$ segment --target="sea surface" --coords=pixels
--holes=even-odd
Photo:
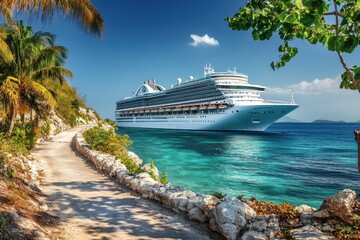
[[[259,200],[270,201],[277,203],[288,202],[296,205],[305,204],[318,208],[324,198],[346,188],[350,188],[360,193],[360,175],[357,168],[357,145],[354,139],[354,129],[360,129],[360,123],[274,123],[265,133],[246,133],[195,131],[163,130],[127,128],[119,129],[117,133],[129,135],[133,142],[131,149],[146,163],[153,159],[160,172],[166,171],[171,184],[183,186],[191,190],[205,194],[220,192],[233,196],[243,195],[248,198],[255,197]]]

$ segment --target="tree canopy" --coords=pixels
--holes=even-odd
[[[101,36],[104,30],[104,20],[101,14],[91,2],[90,0],[43,0],[39,1],[19,0],[0,0],[0,16],[4,16],[6,18],[12,18],[13,12],[22,12],[26,14],[41,16],[42,20],[48,20],[52,18],[56,11],[62,13],[65,17],[78,22],[85,31]]]
[[[14,24],[9,24],[0,25],[0,43],[2,46],[0,53],[0,99],[8,110],[8,120],[9,124],[8,133],[11,136],[17,114],[24,114],[33,110],[36,112],[37,116],[41,116],[45,114],[57,104],[51,92],[45,87],[47,82],[64,82],[66,77],[72,77],[72,73],[63,66],[67,55],[67,49],[61,46],[54,45],[55,40],[55,36],[47,32],[33,32],[30,26],[25,26],[21,20]]]
[[[311,44],[321,43],[330,51],[336,52],[345,72],[341,75],[342,79],[340,86],[342,88],[360,91],[360,67],[356,66],[348,67],[343,57],[343,53],[351,53],[360,45],[360,0],[348,0],[350,1],[338,0],[329,1],[321,0],[249,0],[243,8],[232,17],[226,19],[233,30],[239,30],[239,31],[252,29],[252,36],[254,40],[269,40],[276,32],[284,43],[277,48],[281,54],[280,59],[271,63],[271,66],[274,70],[284,66],[298,53],[298,49],[289,44],[296,39],[303,39],[307,41]]]

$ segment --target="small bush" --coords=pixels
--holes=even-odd
[[[126,167],[130,173],[134,173],[136,174],[142,172],[142,171],[128,155],[126,150],[132,143],[128,135],[120,135],[116,134],[112,128],[106,130],[101,127],[100,123],[99,126],[94,127],[84,132],[83,135],[87,143],[94,149],[114,156],[120,160]]]
[[[219,199],[221,199],[225,197],[227,195],[220,192],[214,192],[209,195],[211,195]]]
[[[339,239],[349,240],[356,239],[360,239],[360,217],[355,217],[351,220],[353,220],[353,224],[351,225],[344,225],[340,226],[336,229],[334,234],[338,240]]]
[[[129,162],[127,153],[126,148],[130,146],[132,143],[128,135],[120,135],[116,134],[112,128],[106,130],[99,126],[90,129],[84,132],[83,135],[86,141],[90,146],[96,150],[113,155],[118,158],[123,162],[124,161]]]
[[[154,180],[159,182],[160,180],[156,174],[155,171],[155,165],[154,160],[151,160],[150,163],[150,172],[148,172],[151,178],[154,179]]]
[[[160,183],[164,184],[168,184],[169,182],[167,178],[167,173],[165,170],[162,174],[160,179]]]
[[[7,239],[2,237],[5,237],[7,234],[8,236],[7,231],[9,225],[9,221],[7,217],[6,217],[4,213],[0,212],[0,239]]]

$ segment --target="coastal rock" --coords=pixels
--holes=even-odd
[[[205,216],[210,216],[208,215],[212,214],[213,209],[220,203],[220,201],[219,199],[215,197],[210,195],[207,195],[203,197],[200,202],[196,203],[197,208],[198,207],[204,212]]]
[[[331,217],[337,217],[341,219],[346,222],[351,223],[354,216],[357,216],[353,213],[353,209],[356,202],[356,195],[355,191],[348,189],[344,189],[336,194],[327,198],[324,200],[322,205],[319,210],[322,210],[326,209],[328,213],[329,213]]]
[[[225,197],[225,201],[217,205],[214,211],[215,218],[219,226],[220,232],[228,239],[232,239],[236,240],[240,232],[246,224],[247,220],[252,218],[256,216],[256,213],[246,204],[232,197]]]
[[[335,239],[331,237],[326,235],[319,230],[313,226],[309,225],[305,225],[307,226],[303,226],[303,227],[290,230],[290,235],[294,238],[292,239],[301,240],[326,240]]]
[[[242,235],[241,240],[268,240],[269,238],[264,234],[260,232],[251,231],[247,231],[249,232],[246,232]]]
[[[188,212],[188,216],[190,220],[195,220],[201,222],[205,222],[206,220],[206,218],[204,214],[200,208],[196,207],[192,209]]]
[[[126,170],[126,166],[119,161],[121,160],[115,160],[111,168],[110,175],[111,176],[116,177],[116,172],[119,170]]]
[[[317,211],[313,213],[312,214],[313,217],[316,218],[329,218],[330,216],[329,212],[325,209],[319,211]]]
[[[80,107],[79,109],[80,117],[79,115],[76,119],[76,123],[79,124],[95,124],[99,121],[98,120],[93,110],[89,109],[87,109]]]
[[[257,232],[262,233],[270,239],[274,239],[277,235],[278,236],[280,231],[279,222],[275,214],[269,214],[271,215],[256,216],[249,220],[248,223],[245,228],[247,232]]]
[[[315,211],[316,211],[316,209],[304,204],[301,205],[296,207],[295,206],[295,210],[300,214],[304,214],[311,213]]]
[[[135,164],[139,167],[142,163],[143,161],[133,152],[129,151],[127,152],[129,157],[133,160]]]
[[[220,233],[221,233],[219,226],[216,220],[214,215],[211,215],[209,219],[209,228],[214,231]]]
[[[156,177],[159,178],[159,171],[155,165],[153,170],[150,165],[151,164],[146,164],[144,165],[140,168],[150,174],[152,171],[153,171]]]
[[[312,222],[313,215],[312,213],[308,213],[306,214],[301,214],[300,216],[300,220],[303,225],[311,224]]]

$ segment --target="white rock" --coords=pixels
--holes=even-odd
[[[310,213],[314,212],[316,209],[304,204],[301,205],[296,207],[295,206],[295,210],[300,214],[303,214]]]
[[[256,216],[256,213],[246,204],[232,197],[225,197],[225,201],[217,205],[214,211],[215,218],[219,226],[220,232],[228,239],[237,239],[239,233],[244,227],[246,225],[247,219],[251,219],[251,218]]]
[[[260,232],[253,231],[249,231],[247,232],[246,232],[242,235],[241,240],[268,240],[269,238],[264,234]]]
[[[319,230],[313,226],[309,225],[305,225],[307,226],[303,226],[303,227],[290,230],[290,234],[294,239],[299,240],[324,240],[335,239],[331,237],[326,235]]]
[[[155,169],[152,169],[149,163],[144,165],[140,168],[150,174],[152,171],[154,172],[155,176],[159,178],[159,171],[155,165],[154,168]]]
[[[203,197],[200,202],[197,202],[196,205],[198,207],[203,211],[206,216],[208,216],[211,214],[212,214],[213,209],[220,203],[220,200],[217,198],[211,195],[207,195]]]
[[[137,166],[140,166],[142,163],[143,161],[133,152],[129,151],[127,152],[129,157],[134,161]]]

